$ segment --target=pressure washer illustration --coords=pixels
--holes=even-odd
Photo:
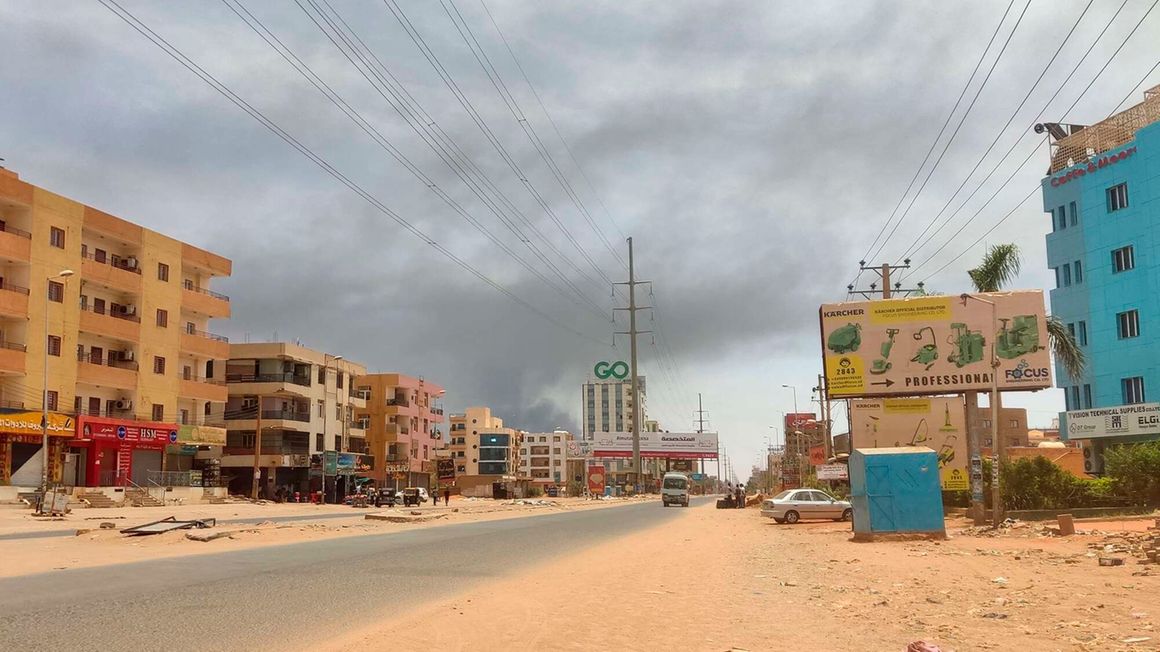
[[[1039,335],[1037,315],[1019,315],[1009,319],[1000,319],[1002,324],[996,338],[996,356],[1005,359],[1012,359],[1035,352],[1043,348],[1039,343]]]
[[[944,407],[944,424],[938,429],[942,432],[954,432],[958,430],[951,422],[950,409],[949,402]]]
[[[894,328],[889,328],[885,331],[889,339],[881,344],[881,358],[873,360],[871,365],[870,374],[879,375],[886,373],[893,365],[888,360],[895,341],[895,337],[900,331],[900,329]]]
[[[937,453],[937,457],[940,469],[946,466],[955,459],[954,443],[958,437],[951,435],[947,437]]]
[[[933,328],[928,326],[920,329],[912,335],[915,341],[924,342],[923,332],[929,332],[929,342],[923,344],[910,361],[925,365],[926,370],[930,369],[938,358],[938,352],[936,339]]]
[[[862,326],[852,323],[846,325],[838,328],[831,332],[827,339],[827,346],[834,354],[841,354],[857,351],[861,343],[860,331]]]
[[[965,323],[951,323],[952,334],[948,338],[948,343],[953,345],[954,349],[947,359],[958,367],[961,368],[968,364],[978,362],[983,359],[985,344],[985,339],[980,331],[970,331]]]

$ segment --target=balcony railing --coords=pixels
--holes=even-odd
[[[8,408],[13,409],[24,409],[25,407],[24,402],[10,401],[0,401],[0,407]]]
[[[309,422],[312,418],[309,410],[302,411],[288,410],[262,410],[262,419],[276,419],[303,422]]]
[[[0,348],[19,351],[26,351],[26,347],[24,344],[20,344],[7,342],[0,342]]]
[[[6,224],[0,223],[0,232],[5,232],[30,240],[32,239],[32,234],[19,228],[16,228]]]
[[[183,373],[181,377],[183,380],[214,385],[222,386],[226,384],[224,380],[206,378],[195,375],[191,373],[187,374]]]
[[[30,290],[27,288],[0,279],[0,290],[12,292],[25,295],[30,295]]]
[[[187,281],[182,285],[185,290],[205,295],[225,301],[230,301],[229,297],[226,295],[212,291],[211,290],[194,285],[191,281]]]
[[[352,388],[349,392],[349,397],[353,398],[357,398],[363,400],[369,400],[371,392],[371,389],[364,389],[356,390]]]
[[[93,261],[99,264],[105,264],[118,269],[140,275],[142,273],[139,265],[137,265],[135,257],[123,257],[115,255],[108,255],[102,258],[97,258],[95,254],[91,253],[84,253],[83,257]]]
[[[137,362],[132,360],[125,360],[118,358],[116,350],[111,350],[96,356],[91,352],[86,352],[78,349],[77,356],[78,361],[85,362],[96,365],[135,371],[139,371],[139,366]]]
[[[407,399],[395,398],[391,398],[386,401],[387,406],[392,406],[409,407],[410,403]]]
[[[289,383],[307,387],[311,386],[311,379],[309,375],[298,375],[291,373],[268,373],[266,374],[227,374],[226,379],[226,383]]]
[[[437,408],[433,407],[429,409],[432,414],[440,415],[444,415],[444,409],[442,408]]]
[[[118,310],[106,309],[98,309],[91,305],[82,304],[79,308],[83,311],[99,314],[136,323],[140,323],[140,317],[134,313],[130,313],[122,306]]]
[[[197,328],[186,328],[184,331],[185,334],[204,338],[216,341],[227,343],[229,341],[227,337],[196,329]]]

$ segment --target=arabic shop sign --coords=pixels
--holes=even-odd
[[[17,434],[41,434],[43,430],[43,414],[37,411],[0,412],[0,433]],[[75,436],[75,424],[72,417],[55,412],[48,412],[48,432],[49,436],[71,437]]]
[[[1093,160],[1084,165],[1082,164],[1077,166],[1073,169],[1057,177],[1051,178],[1050,185],[1054,188],[1065,184],[1074,179],[1082,177],[1119,162],[1135,154],[1138,149],[1134,146],[1111,155],[1102,157],[1097,160]]]
[[[685,459],[715,459],[717,455],[718,433],[688,433],[642,432],[639,437],[641,457],[652,458]],[[616,432],[612,433],[595,433],[592,456],[597,458],[631,457],[633,448],[633,437],[631,433]]]

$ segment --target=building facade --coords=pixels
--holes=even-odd
[[[1160,241],[1154,236],[1160,229],[1160,85],[1145,92],[1145,101],[1092,126],[1046,125],[1053,136],[1051,169],[1042,182],[1043,209],[1050,216],[1052,228],[1046,239],[1048,264],[1056,274],[1056,288],[1050,291],[1051,312],[1067,325],[1086,355],[1087,365],[1083,377],[1073,378],[1057,365],[1057,385],[1065,391],[1067,410],[1077,410],[1153,402],[1160,398],[1160,360],[1154,353],[1160,341],[1160,304],[1154,299],[1160,283]],[[1109,437],[1101,441],[1127,441],[1123,438]],[[1061,436],[1068,438],[1066,423]]]
[[[23,411],[40,410],[46,401],[50,414],[49,479],[81,486],[144,484],[170,464],[187,466],[194,452],[224,445],[220,419],[227,396],[220,369],[229,352],[227,340],[210,332],[211,320],[230,317],[230,299],[209,289],[214,279],[231,275],[232,264],[227,259],[20,180],[18,174],[0,168],[0,402],[10,414],[3,422],[21,424]],[[15,484],[39,484],[40,434],[0,425],[0,481]]]
[[[632,432],[633,395],[630,380],[606,380],[590,379],[582,385],[582,441],[591,445],[600,433],[621,432]],[[600,459],[595,461],[604,465],[609,483],[619,491],[623,491],[630,483],[631,459]],[[647,416],[647,384],[644,376],[639,376],[637,385],[640,398],[639,417],[641,421],[641,432],[647,431],[650,421]],[[642,460],[645,474],[651,477],[659,477],[660,467],[655,460]],[[658,430],[660,425],[654,425]]]
[[[528,433],[524,436],[521,451],[521,474],[531,478],[532,485],[545,489],[550,486],[563,487],[569,482],[568,471],[569,447],[573,440],[573,435],[567,431],[557,430],[550,433]]]
[[[374,479],[379,486],[433,486],[431,476],[437,451],[446,447],[442,425],[444,421],[444,409],[442,403],[445,391],[442,387],[423,379],[396,373],[380,373],[360,376],[357,380],[358,386],[368,397],[366,409],[356,414],[356,420],[366,429],[369,451],[376,461],[375,468],[365,475]]]
[[[456,468],[455,486],[460,494],[467,496],[492,497],[520,497],[526,494],[529,478],[522,474],[521,451],[525,433],[505,426],[503,420],[493,415],[489,407],[468,407],[463,415],[450,415],[450,452]]]
[[[1026,409],[1001,407],[1000,412],[999,437],[1006,447],[1029,447],[1029,432]],[[992,437],[992,425],[991,412],[989,408],[984,407],[976,411],[977,417],[974,424],[968,427],[980,434],[982,447],[988,449],[993,448]]]
[[[377,462],[368,452],[364,423],[355,420],[355,413],[366,413],[368,393],[357,388],[357,379],[367,373],[363,365],[292,343],[248,343],[231,345],[225,375],[229,395],[225,410],[227,441],[220,463],[223,476],[229,478],[231,493],[250,494],[255,447],[258,443],[259,494],[271,498],[278,487],[304,495],[324,491],[328,502],[333,502],[354,491],[354,476],[372,470]],[[260,443],[255,439],[260,429]]]

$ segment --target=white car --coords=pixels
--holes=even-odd
[[[814,489],[791,489],[763,501],[761,512],[762,516],[773,518],[776,522],[793,524],[802,519],[830,519],[838,521],[852,521],[853,513],[852,505],[848,502],[836,499],[822,491]]]

